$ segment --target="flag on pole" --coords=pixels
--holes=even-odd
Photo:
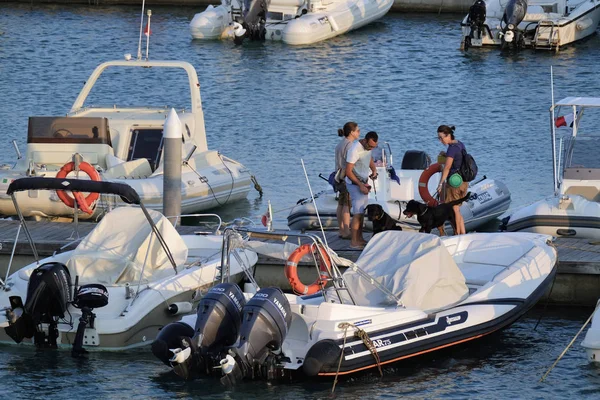
[[[150,36],[152,32],[151,31],[149,25],[149,21],[146,25],[145,29],[144,30],[144,35],[149,36]]]
[[[573,126],[574,118],[574,114],[566,114],[568,115],[561,116],[557,118],[556,119],[555,124],[556,128],[564,126],[571,127]]]

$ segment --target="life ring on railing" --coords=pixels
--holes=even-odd
[[[330,276],[329,272],[331,267],[331,261],[324,247],[318,246],[314,244],[305,244],[300,246],[291,254],[286,263],[284,272],[289,281],[294,292],[301,295],[309,295],[318,292],[326,283],[326,281]],[[318,279],[310,285],[306,285],[300,281],[297,270],[298,264],[305,255],[313,254],[313,248],[320,253],[316,257],[319,264],[320,275]]]
[[[100,193],[94,192],[89,193],[85,198],[81,192],[73,192],[74,198],[67,194],[67,192],[63,190],[57,190],[57,194],[60,200],[67,206],[71,208],[75,207],[75,201],[77,201],[78,207],[84,212],[91,215],[93,211],[92,207],[95,201],[97,201]],[[100,181],[101,179],[99,174],[93,166],[86,162],[79,162],[79,170],[87,174],[92,181]],[[62,179],[67,177],[70,172],[74,171],[75,167],[74,162],[69,162],[62,167],[57,174],[56,178]]]
[[[428,184],[431,177],[436,173],[440,172],[440,163],[434,163],[424,170],[420,176],[418,183],[419,187],[418,190],[421,197],[429,207],[435,207],[440,203],[429,193]]]

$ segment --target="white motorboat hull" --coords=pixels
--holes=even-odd
[[[461,213],[465,221],[465,228],[469,231],[473,231],[502,215],[509,208],[511,199],[510,192],[504,183],[496,180],[486,179],[473,183],[468,190],[472,193],[471,198],[461,206]],[[369,192],[369,203],[379,203],[389,215],[400,222],[406,227],[411,227],[418,230],[420,227],[415,217],[409,218],[402,214],[407,201],[414,199],[422,202],[416,182],[422,171],[400,171],[400,185],[393,181],[388,181],[392,187],[406,185],[410,185],[415,190],[410,190],[411,195],[399,190],[392,193],[398,193],[400,197],[394,197],[385,201],[379,190],[379,199],[375,192]],[[304,230],[319,229],[319,220],[313,203],[309,200],[305,200],[292,209],[288,217],[288,227],[295,230]],[[325,229],[333,229],[338,227],[336,214],[337,204],[335,193],[331,189],[320,193],[316,201],[320,220]],[[429,186],[435,188],[437,184],[435,175],[430,182]],[[413,172],[413,178],[409,174],[402,172]],[[452,231],[449,222],[446,228]]]
[[[137,283],[106,285],[109,301],[105,307],[94,309],[96,316],[93,328],[89,326],[85,332],[84,348],[89,351],[120,351],[151,344],[154,339],[165,324],[179,320],[185,313],[175,315],[168,312],[169,304],[187,305],[189,309],[186,313],[191,313],[201,296],[219,279],[219,270],[221,258],[222,235],[183,235],[182,237],[189,250],[186,266],[177,273],[154,282],[143,283],[138,287]],[[33,270],[43,264],[57,262],[66,265],[74,251],[69,251],[41,260],[39,264],[31,264],[10,275],[7,281],[8,290],[1,290],[0,295],[0,307],[9,307],[9,296],[20,296],[24,303],[28,292],[29,279]],[[82,310],[69,304],[65,318],[58,325],[57,343],[59,347],[70,350],[73,346]],[[257,255],[251,251],[235,249],[246,265],[239,263],[236,257],[232,257],[230,265],[230,273],[234,281],[240,281],[243,271],[257,262]],[[3,329],[9,326],[8,315],[3,311],[0,315],[0,343],[16,345],[14,341]],[[33,338],[26,338],[20,344],[35,345]],[[48,324],[41,324],[47,334]]]
[[[588,330],[584,339],[581,344],[581,345],[586,351],[587,358],[588,362],[596,363],[600,362],[600,313],[597,307],[592,318],[591,326]]]
[[[509,217],[503,221],[505,230],[512,232],[531,232],[552,235],[558,237],[569,237],[593,239],[600,240],[600,204],[577,195],[555,196],[542,200],[518,210]]]
[[[386,14],[393,4],[393,0],[355,0],[340,2],[330,2],[325,6],[311,10],[307,13],[296,18],[284,20],[266,20],[266,40],[282,41],[292,45],[301,45],[310,44],[329,39],[368,24],[380,18]],[[210,6],[203,12],[196,14],[190,23],[190,33],[194,39],[205,39],[209,40],[233,38],[231,5],[222,5],[216,7]],[[282,5],[278,8],[275,4],[273,8],[288,16],[298,12],[298,7],[302,5],[292,1],[291,3]]]
[[[292,315],[287,334],[277,354],[281,354],[282,371],[274,376],[298,373],[310,376],[330,376],[345,375],[391,363],[476,339],[508,326],[519,318],[541,298],[552,282],[557,266],[557,251],[548,244],[549,236],[529,234],[479,234],[462,235],[441,240],[464,277],[468,290],[462,300],[438,310],[425,311],[412,307],[344,304],[335,301],[324,300],[322,292],[309,296],[285,295],[290,305],[287,311],[282,307],[282,316],[291,311]],[[182,323],[195,327],[196,315],[183,318]],[[364,340],[360,339],[356,331],[369,338],[375,349],[370,350]],[[372,293],[368,291],[359,298],[364,300]],[[222,367],[226,377],[232,369]],[[220,361],[231,366],[234,360]],[[235,344],[234,349],[225,354],[236,354]],[[274,301],[275,305],[281,305],[281,301]],[[255,305],[252,312],[258,312]],[[254,338],[261,339],[260,333]],[[394,285],[390,281],[387,287]]]
[[[221,155],[223,159],[214,164],[198,167],[193,171],[186,166],[182,166],[181,187],[181,214],[192,214],[234,202],[246,198],[251,188],[251,175],[248,169],[242,165]],[[74,209],[67,206],[60,200],[55,191],[40,190],[40,191],[19,192],[15,194],[21,211],[25,217],[39,217],[43,218],[60,217],[73,218]],[[163,174],[161,169],[147,177],[133,178],[113,178],[101,174],[101,181],[117,183],[125,183],[134,189],[148,208],[163,212]],[[14,169],[0,171],[0,216],[13,216],[17,214],[14,204],[10,196],[6,195],[6,190],[11,181],[27,176],[25,170],[20,171]],[[126,204],[118,196],[104,195],[96,202],[93,214],[79,213],[78,219],[97,219],[112,208]],[[45,171],[38,173],[47,177],[55,177],[58,171]]]
[[[563,10],[556,9],[551,12],[544,12],[545,7],[553,2],[542,2],[538,6],[535,1],[529,3],[528,11],[523,21],[519,24],[518,29],[525,32],[523,46],[538,49],[558,50],[564,46],[583,39],[595,33],[600,21],[600,1],[583,1],[574,7],[569,4],[570,13],[565,14]],[[488,12],[481,38],[476,32],[470,42],[470,47],[502,46],[502,36],[501,21],[503,10],[498,1],[488,1]],[[471,28],[467,22],[467,16],[462,21],[463,46],[466,38],[471,35]],[[553,8],[560,8],[559,4]]]

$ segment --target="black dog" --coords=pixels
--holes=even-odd
[[[374,235],[380,232],[388,230],[402,230],[402,228],[396,224],[398,223],[384,211],[381,205],[377,204],[370,204],[365,208],[368,220],[373,222],[373,233]]]
[[[455,232],[456,232],[455,221],[455,214],[452,207],[461,203],[469,199],[470,195],[470,191],[466,196],[461,199],[446,203],[440,204],[435,207],[430,207],[422,203],[412,200],[408,202],[403,214],[409,218],[417,214],[417,219],[422,228],[418,231],[420,232],[430,233],[433,228],[438,228],[440,235],[446,235],[444,228],[445,222],[449,220],[452,225]]]

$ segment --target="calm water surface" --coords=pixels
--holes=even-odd
[[[303,157],[315,191],[326,186],[316,175],[332,171],[336,130],[349,120],[358,121],[364,133],[372,129],[392,145],[397,166],[407,149],[422,149],[435,156],[441,149],[435,130],[439,124],[457,124],[457,136],[476,158],[482,174],[506,181],[513,194],[513,208],[528,204],[552,192],[551,148],[549,138],[550,66],[554,66],[556,97],[600,95],[599,68],[600,40],[597,35],[558,54],[528,51],[506,56],[494,50],[459,51],[461,15],[428,15],[392,14],[364,29],[314,46],[293,47],[278,43],[235,45],[229,42],[191,42],[187,26],[197,9],[154,7],[150,55],[153,59],[181,59],[191,62],[199,72],[209,146],[251,167],[266,193],[261,200],[253,191],[248,200],[218,211],[226,219],[263,214],[269,199],[282,224],[290,206],[309,194],[299,159]],[[15,157],[10,141],[15,138],[23,152],[29,115],[61,115],[67,112],[92,69],[100,63],[138,50],[139,7],[35,6],[0,3],[0,161],[11,162]],[[500,334],[449,353],[387,370],[383,380],[371,374],[341,383],[335,398],[451,397],[507,398],[600,397],[599,371],[587,365],[578,343],[564,358],[544,385],[536,382],[583,323],[591,310],[554,310],[534,332],[535,318],[531,315]],[[66,354],[3,347],[0,353],[0,397],[93,398],[329,398],[330,383],[300,383],[291,385],[248,383],[230,392],[209,381],[181,383],[145,351],[128,354],[93,354],[88,362],[74,361]],[[181,99],[178,85],[161,86],[162,76],[151,79],[110,82],[97,95],[97,104],[105,104],[112,98],[125,99],[132,104],[177,104]]]

